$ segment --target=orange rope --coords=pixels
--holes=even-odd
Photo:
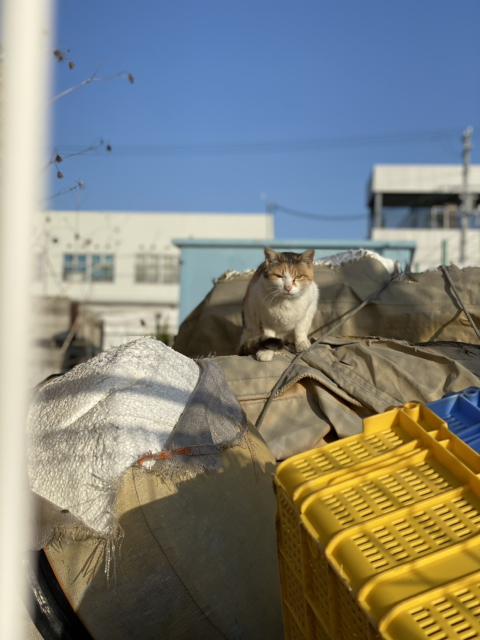
[[[141,466],[147,461],[151,460],[166,459],[171,457],[174,455],[187,455],[191,454],[192,448],[190,447],[186,447],[181,449],[173,449],[169,451],[165,451],[155,454],[150,452],[146,454],[138,461]]]

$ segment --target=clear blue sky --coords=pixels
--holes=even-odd
[[[74,68],[54,61],[56,94],[90,76],[103,59],[100,77],[127,70],[136,77],[133,85],[126,80],[90,83],[56,102],[53,117],[53,143],[60,151],[71,146],[87,147],[99,137],[111,144],[113,151],[72,158],[62,163],[63,180],[52,179],[48,191],[53,194],[81,179],[87,189],[56,198],[48,204],[58,209],[235,212],[263,212],[266,198],[297,210],[339,217],[334,222],[312,221],[279,213],[275,217],[276,237],[365,238],[367,233],[366,219],[342,221],[340,216],[366,213],[365,188],[373,163],[460,163],[462,130],[468,125],[476,126],[472,162],[480,161],[480,41],[478,34],[480,3],[476,0],[340,0],[333,2],[314,0],[129,0],[59,0],[55,46],[69,49]],[[423,137],[396,142],[354,141],[355,137],[415,132],[427,134],[438,130],[454,132],[434,140]],[[319,146],[307,150],[305,142],[344,139],[341,147]],[[278,150],[259,148],[256,143],[278,143]],[[164,145],[174,145],[173,151],[157,150]],[[299,149],[290,148],[295,142],[302,142]],[[209,153],[199,152],[206,145]]]

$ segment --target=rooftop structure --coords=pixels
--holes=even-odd
[[[461,200],[464,189],[463,165],[377,165],[373,167],[367,191],[367,203],[371,212],[370,239],[387,241],[414,240],[418,243],[412,267],[416,272],[452,262],[461,266],[476,266],[480,264],[480,255],[478,249],[480,241],[480,165],[471,165],[469,171],[468,192],[471,196],[470,215],[464,241],[464,257],[462,261]]]
[[[463,190],[463,166],[459,165],[374,165],[367,191],[367,203],[371,212],[371,228],[413,227],[420,228],[457,228],[459,221],[459,207]],[[480,203],[480,165],[471,165],[470,169],[469,182],[469,190],[472,195],[473,209]],[[479,221],[473,220],[473,226],[480,226]]]

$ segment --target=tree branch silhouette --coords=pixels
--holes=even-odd
[[[111,76],[105,77],[96,77],[103,64],[103,60],[93,74],[88,78],[75,85],[55,96],[48,104],[52,104],[59,99],[72,92],[92,82],[97,82],[110,80],[117,79],[128,79],[130,83],[134,84],[134,77],[131,73],[127,72],[123,72],[115,74]]]

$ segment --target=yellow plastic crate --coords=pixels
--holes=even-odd
[[[296,578],[288,581],[290,611],[302,602],[303,615],[298,609],[296,623],[305,635],[307,633],[306,622],[308,605],[303,594],[299,506],[303,500],[323,484],[343,480],[354,467],[356,471],[373,465],[391,462],[393,452],[398,455],[407,455],[424,444],[426,431],[437,431],[442,428],[447,429],[446,423],[424,406],[413,403],[364,420],[364,431],[360,434],[289,459],[279,466],[275,478],[277,497],[277,537],[279,546],[282,581],[285,590],[288,573],[293,570]],[[316,631],[308,637],[320,637],[320,631]],[[282,569],[282,557],[286,562],[286,569]],[[297,595],[292,585],[296,585]]]
[[[292,640],[305,640],[306,636],[298,625],[294,616],[291,611],[288,607],[284,607],[284,621],[286,637]]]
[[[307,638],[314,640],[331,640],[329,635],[307,602],[305,597],[302,583],[296,576],[294,572],[287,567],[284,559],[280,556],[280,574],[282,586],[283,602],[283,609],[286,637],[290,640],[307,640]]]
[[[372,467],[360,474],[351,473],[345,477],[343,482],[326,487],[309,496],[301,505],[302,514],[301,521],[312,531],[316,531],[320,543],[326,546],[333,536],[345,529],[398,510],[404,507],[468,484],[475,475],[447,449],[448,443],[442,444],[432,439],[431,444],[407,456],[392,458],[390,466]],[[480,458],[477,472],[480,473]]]
[[[418,436],[414,441],[407,438],[388,455],[388,462],[383,454],[376,456],[376,463],[362,461],[345,469],[334,469],[332,478],[318,476],[306,487],[304,481],[292,491],[293,482],[277,482],[279,553],[282,570],[282,592],[285,596],[284,583],[293,575],[297,606],[304,610],[302,632],[304,638],[316,638],[315,629],[319,628],[327,637],[343,640],[350,638],[376,640],[383,637],[400,640],[407,636],[395,634],[400,625],[411,624],[410,610],[401,610],[394,622],[388,621],[394,635],[388,635],[383,620],[391,609],[397,609],[401,601],[439,584],[435,566],[451,562],[450,548],[464,557],[471,556],[470,544],[480,552],[480,482],[476,475],[480,473],[480,457],[450,432],[444,424],[435,423],[429,434],[416,431],[421,422],[432,428],[429,414],[421,407],[409,404],[410,413],[417,414],[416,427],[412,427],[412,417],[399,410],[373,417],[387,419],[397,431]],[[415,569],[416,563],[431,561],[433,568],[427,582],[416,581],[416,589],[401,589],[402,580],[409,580],[409,568]],[[464,575],[477,570],[476,559],[456,568]],[[385,587],[398,574],[402,576],[391,590]],[[437,640],[437,635],[420,635],[418,631],[413,637]],[[397,594],[388,601],[386,593]],[[478,636],[464,635],[461,640]],[[284,462],[283,476],[288,475]]]
[[[466,486],[419,503],[414,506],[394,512],[390,515],[375,519],[373,523],[350,528],[333,538],[325,551],[325,557],[333,574],[330,577],[329,600],[343,602],[343,608],[338,610],[336,638],[348,637],[367,638],[371,635],[370,624],[377,625],[386,612],[400,601],[411,597],[412,593],[429,587],[441,578],[438,569],[444,562],[443,551],[451,548],[455,554],[455,562],[464,575],[479,567],[470,563],[464,564],[464,556],[469,554],[467,542],[474,541],[476,545],[480,545],[480,488],[475,492]],[[431,578],[419,577],[415,582],[411,580],[416,561],[425,558],[430,558],[437,573],[433,572]],[[324,593],[311,593],[310,599],[321,598]],[[443,578],[453,576],[449,567]],[[383,580],[375,582],[378,576],[383,576]],[[408,586],[404,585],[405,579],[411,582]],[[350,636],[352,627],[356,634]],[[383,597],[380,603],[379,596],[380,592]],[[401,640],[404,636],[397,636],[397,640]]]
[[[348,469],[355,467],[357,471],[363,468],[391,460],[392,454],[398,455],[408,453],[425,442],[425,432],[435,432],[442,428],[448,430],[448,424],[422,404],[410,403],[363,420],[363,432],[310,451],[290,457],[279,465],[275,477],[275,483],[280,490],[284,491],[289,500],[299,505],[306,496],[315,491],[325,478],[331,481],[340,476]]]
[[[380,575],[366,584],[357,595],[357,599],[366,616],[378,620],[377,626],[382,636],[391,640],[401,640],[405,635],[397,635],[403,625],[415,629],[415,634],[410,637],[420,640],[461,639],[479,638],[480,634],[480,609],[474,599],[478,593],[479,583],[480,551],[480,540],[478,535],[474,538]],[[430,620],[423,619],[430,613]],[[462,626],[455,624],[462,619]],[[442,614],[446,614],[444,620],[441,619]]]
[[[368,638],[370,622],[355,599],[356,593],[369,579],[397,564],[411,562],[421,553],[425,554],[438,552],[437,535],[441,545],[454,544],[456,527],[463,527],[461,535],[472,536],[480,534],[480,501],[470,489],[470,483],[476,484],[477,493],[480,497],[480,480],[441,444],[432,439],[431,446],[406,457],[396,457],[390,467],[375,467],[357,477],[353,474],[344,482],[324,489],[312,495],[303,503],[301,520],[306,537],[303,547],[302,575],[306,599],[330,635],[342,640],[347,637]],[[429,536],[432,522],[423,518],[434,517],[433,534]]]
[[[319,490],[322,486],[340,481],[354,469],[356,474],[362,470],[375,465],[390,464],[393,455],[406,455],[424,446],[428,438],[425,432],[437,432],[441,429],[448,430],[447,424],[422,404],[409,403],[402,408],[396,409],[363,420],[364,429],[362,433],[290,458],[279,465],[274,479],[277,498],[277,536],[279,548],[299,577],[301,573],[300,540],[300,504],[312,493]]]
[[[391,610],[380,624],[382,635],[386,640],[396,640],[400,638],[429,638],[429,640],[472,640],[480,637],[480,571],[470,576],[459,580],[406,601]]]

